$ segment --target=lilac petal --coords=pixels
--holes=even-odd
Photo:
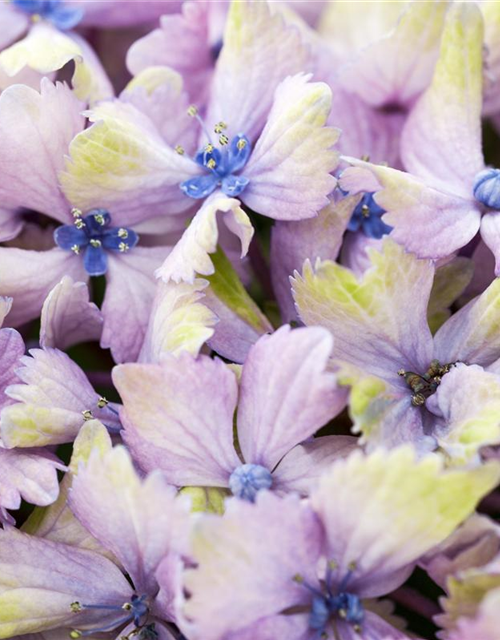
[[[296,270],[300,272],[305,260],[310,259],[313,263],[318,258],[336,260],[342,243],[347,224],[359,197],[353,196],[330,202],[315,218],[293,222],[277,221],[272,229],[270,258],[273,285],[280,307],[283,322],[299,319],[293,299],[290,280]]]
[[[131,578],[137,592],[142,594],[155,595],[157,588],[155,573],[162,559],[175,548],[176,536],[179,541],[187,536],[187,504],[175,499],[176,490],[168,485],[160,472],[155,472],[142,481],[139,477],[125,448],[121,446],[114,448],[103,456],[91,455],[88,463],[74,479],[69,500],[71,508],[80,521],[104,547],[113,552]]]
[[[497,277],[500,273],[500,212],[489,211],[482,217],[480,231],[482,239],[494,255],[495,261],[495,274]]]
[[[104,321],[101,342],[101,348],[110,348],[115,362],[136,361],[143,342],[156,289],[155,270],[161,263],[169,248],[164,247],[136,247],[128,253],[113,253],[108,255],[108,267],[106,292],[102,307]]]
[[[181,0],[174,0],[166,2],[164,0],[152,0],[145,3],[143,0],[128,0],[125,4],[120,0],[109,0],[104,3],[98,2],[94,3],[90,3],[86,0],[72,0],[72,4],[81,5],[85,8],[85,13],[81,24],[87,26],[99,28],[106,28],[133,27],[156,20],[164,14],[173,13],[177,12],[181,7]]]
[[[338,130],[324,126],[331,108],[331,91],[326,84],[308,82],[310,76],[300,74],[286,79],[277,87],[272,108],[263,131],[245,168],[245,175],[250,181],[242,199],[253,210],[272,218],[280,220],[297,220],[314,217],[328,202],[327,197],[335,188],[335,179],[331,174],[338,166],[338,155],[332,148],[339,136]]]
[[[2,25],[2,31],[0,37],[0,50],[5,48],[20,37],[29,29],[29,17],[21,12],[15,10],[8,4],[0,4],[0,22]]]
[[[187,353],[182,353],[177,357],[165,355],[161,365],[147,365],[131,364],[117,366],[113,372],[113,379],[124,404],[123,419],[125,428],[124,437],[134,457],[145,471],[161,468],[169,482],[178,486],[196,485],[211,486],[227,486],[229,475],[241,462],[236,454],[233,444],[233,418],[237,397],[237,384],[235,376],[222,361],[201,356],[196,360]],[[165,392],[175,388],[175,396]]]
[[[379,449],[367,457],[357,450],[347,458],[334,463],[330,471],[323,476],[311,496],[311,504],[321,519],[327,535],[326,555],[338,566],[333,583],[338,584],[354,564],[349,581],[349,590],[361,597],[374,597],[390,592],[405,581],[412,569],[412,564],[451,534],[460,523],[473,512],[477,503],[492,484],[496,484],[499,471],[494,464],[472,470],[444,471],[442,458],[431,454],[418,461],[412,447],[401,447],[390,452]]]
[[[500,356],[500,335],[497,329],[498,323],[498,306],[500,299],[500,280],[495,279],[483,293],[453,314],[440,328],[435,335],[435,357],[442,362],[460,362],[480,365],[485,367],[494,363]]]
[[[0,329],[4,322],[5,318],[11,310],[13,299],[10,297],[0,296]]]
[[[111,616],[106,613],[87,610],[76,615],[70,607],[73,602],[121,605],[130,599],[132,590],[124,575],[111,561],[97,553],[31,536],[10,527],[0,531],[0,632],[7,637],[39,632],[64,627],[72,629],[77,625],[99,626],[116,618],[116,612]]]
[[[77,281],[86,281],[87,277],[83,265],[81,257],[57,248],[47,251],[33,251],[8,247],[0,248],[0,295],[12,296],[14,300],[8,321],[14,326],[18,326],[38,317],[46,297],[52,288],[66,275]]]
[[[260,492],[255,504],[235,499],[228,501],[224,518],[208,516],[200,521],[193,534],[193,552],[197,568],[185,572],[185,585],[191,595],[185,606],[185,613],[202,632],[204,640],[218,640],[230,632],[235,634],[260,619],[280,613],[289,607],[307,603],[310,598],[309,592],[293,578],[298,574],[313,586],[317,582],[315,567],[321,550],[322,536],[320,525],[308,506],[301,503],[296,495],[281,499],[269,492]],[[234,593],[245,593],[245,598],[235,599]]]
[[[0,425],[2,441],[10,448],[16,446],[25,447],[40,446],[70,442],[74,440],[85,419],[83,413],[89,411],[105,424],[115,429],[119,424],[117,417],[109,407],[97,408],[99,395],[93,390],[84,373],[65,353],[53,348],[30,350],[30,357],[26,356],[21,359],[22,367],[15,372],[22,383],[11,385],[8,389],[8,396],[17,402],[4,408]]]
[[[396,628],[383,618],[375,613],[365,609],[361,633],[363,638],[367,640],[410,640],[415,637],[413,634],[409,635]],[[339,640],[359,640],[360,633],[354,629],[353,625],[339,619],[337,626]]]
[[[254,231],[249,218],[241,207],[241,203],[233,198],[228,198],[217,190],[200,208],[181,238],[155,274],[165,282],[172,280],[177,283],[183,281],[193,283],[197,274],[202,275],[212,275],[215,269],[209,254],[215,253],[219,238],[219,233],[217,215],[220,212],[227,228],[238,237],[241,243],[241,258],[246,255]]]
[[[23,222],[18,210],[16,209],[10,209],[0,208],[0,241],[7,241],[17,236],[20,232],[23,226]]]
[[[57,499],[59,492],[57,470],[66,468],[62,463],[42,449],[12,450],[0,448],[0,504],[2,508],[15,510],[20,508],[22,498],[29,503],[44,506],[51,504]]]
[[[45,213],[62,222],[70,222],[70,206],[58,187],[58,173],[64,168],[64,158],[73,137],[83,129],[84,120],[81,115],[82,105],[65,84],[54,85],[49,80],[43,79],[40,92],[21,85],[14,85],[3,92],[0,99],[0,133],[2,140],[0,151],[0,167],[3,177],[0,193],[0,199],[3,206],[14,207],[23,207]]]
[[[448,256],[468,243],[476,234],[479,229],[481,213],[478,203],[473,199],[472,194],[466,199],[451,192],[429,187],[421,180],[406,173],[378,165],[371,165],[349,157],[348,162],[362,169],[347,169],[342,177],[354,183],[356,173],[360,173],[364,181],[366,167],[370,170],[383,189],[374,196],[375,202],[388,212],[383,216],[383,222],[393,227],[391,237],[410,251],[423,258],[441,259]],[[345,189],[345,182],[341,181],[341,186]]]
[[[226,9],[224,2],[210,3],[184,2],[180,14],[160,17],[160,26],[135,42],[128,51],[126,60],[128,68],[132,74],[136,75],[148,68],[161,66],[174,69],[181,74],[185,80],[188,93],[194,102],[205,97],[213,70],[214,62],[211,51],[210,32],[211,23]]]
[[[463,198],[470,198],[474,176],[484,168],[481,137],[482,84],[483,66],[482,57],[483,35],[482,17],[478,7],[466,3],[452,6],[447,15],[442,41],[440,58],[436,66],[432,83],[412,111],[404,128],[401,141],[401,152],[404,165],[409,172],[425,180],[429,186],[441,191],[447,191]],[[453,113],[445,116],[442,109],[443,102],[453,104]]]
[[[308,53],[301,40],[300,32],[293,26],[285,24],[283,17],[277,13],[272,16],[270,7],[265,3],[245,1],[231,4],[226,24],[223,40],[224,44],[217,62],[206,119],[210,127],[222,120],[228,124],[227,134],[230,139],[235,135],[243,133],[253,142],[263,128],[271,107],[275,90],[284,78],[302,71],[306,63]],[[273,64],[269,64],[269,59],[273,59]]]
[[[20,362],[20,358],[24,355],[25,351],[24,341],[19,333],[13,329],[6,329],[0,329],[0,409],[13,402],[5,393],[6,388],[10,385],[18,381],[16,371]]]
[[[345,403],[345,393],[337,385],[336,377],[325,370],[334,344],[328,332],[320,328],[301,328],[291,331],[289,326],[284,326],[270,336],[264,336],[251,348],[243,369],[238,410],[238,440],[246,463],[260,464],[271,470],[290,449],[309,437],[341,411]]]
[[[358,439],[350,436],[323,436],[305,442],[292,448],[282,459],[273,473],[273,490],[287,492],[296,491],[304,495],[308,495],[311,489],[323,473],[330,468],[333,462],[342,457],[349,455],[358,445]]]
[[[78,343],[99,340],[102,330],[103,317],[97,306],[89,301],[89,291],[87,285],[82,282],[75,282],[68,276],[64,276],[61,281],[52,290],[47,297],[42,308],[41,314],[40,347],[56,347],[63,350]]]

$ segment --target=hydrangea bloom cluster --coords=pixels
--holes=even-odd
[[[451,0],[357,1],[319,0],[0,0],[0,638],[99,640],[500,640],[500,2]]]

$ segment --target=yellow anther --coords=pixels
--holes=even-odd
[[[93,419],[94,417],[91,411],[87,409],[87,410],[82,411],[82,415],[84,419],[84,421],[88,421]]]
[[[356,562],[354,561],[353,561],[348,564],[348,570],[352,572],[356,570],[357,566]]]
[[[215,133],[218,134],[223,133],[221,132],[227,128],[227,124],[225,122],[221,121],[215,125],[214,130]]]
[[[130,603],[127,602],[122,605],[122,609],[129,611],[133,608],[131,603]]]
[[[339,609],[338,612],[340,618],[345,619],[347,616],[347,610],[343,609]]]
[[[104,397],[102,396],[98,398],[97,407],[101,409],[105,407],[109,404],[109,401]]]
[[[397,372],[398,376],[404,377],[406,375],[406,371],[402,368]]]
[[[94,219],[100,226],[104,226],[105,224],[105,219],[103,215],[101,214],[96,214],[94,215]]]
[[[299,574],[295,574],[292,579],[295,582],[299,584],[301,584],[305,581],[304,580],[303,576]]]
[[[118,247],[120,252],[125,253],[123,252],[127,252],[130,248],[130,247],[127,243],[123,242],[121,242]]]
[[[210,142],[205,148],[205,152],[210,153],[212,153],[214,151],[214,147]]]
[[[89,241],[92,247],[97,248],[101,247],[102,245],[101,241],[93,238]]]
[[[77,255],[79,255],[80,251],[80,246],[75,244],[71,246],[71,251],[72,251]]]
[[[356,624],[353,627],[354,632],[359,633],[361,633],[362,630],[360,625]]]
[[[240,139],[237,144],[237,147],[240,151],[244,149],[247,145],[247,141],[244,139]]]
[[[75,640],[81,637],[82,636],[82,632],[79,631],[75,629],[71,631],[69,635],[73,640]]]
[[[74,223],[77,229],[82,229],[85,225],[84,221],[80,218],[76,218]]]
[[[328,563],[328,568],[333,571],[334,569],[335,571],[338,567],[338,565],[336,561],[332,560],[331,559]]]
[[[81,605],[78,601],[74,601],[76,602],[71,603],[70,608],[73,613],[77,613],[81,611],[83,609]]]
[[[183,147],[179,145],[178,144],[175,148],[176,153],[180,155],[184,155],[185,153],[185,151]]]
[[[363,217],[368,218],[370,215],[370,210],[368,206],[369,205],[363,204],[361,208],[361,212]]]
[[[223,146],[227,145],[229,143],[229,139],[225,134],[221,134],[219,138],[219,144]]]
[[[198,108],[194,105],[190,105],[188,108],[187,113],[189,116],[194,117],[197,115],[198,115]]]
[[[82,211],[79,209],[75,207],[73,209],[72,207],[71,213],[73,217],[77,218],[82,216]]]
[[[209,159],[207,163],[207,167],[210,169],[215,169],[217,165],[215,160],[212,158],[210,159]]]
[[[368,154],[364,154],[361,158],[361,160],[365,162],[369,162],[370,156]]]
[[[128,230],[124,228],[120,228],[118,231],[118,237],[124,239],[128,238]]]

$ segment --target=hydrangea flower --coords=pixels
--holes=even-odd
[[[498,372],[500,334],[497,328],[497,312],[500,281],[495,280],[484,293],[454,314],[432,336],[427,319],[429,301],[436,267],[430,261],[417,259],[387,238],[380,253],[371,251],[372,266],[360,280],[346,268],[329,261],[318,261],[314,268],[306,262],[302,276],[296,273],[293,283],[294,296],[301,319],[308,325],[320,325],[329,329],[336,338],[335,362],[345,368],[346,378],[361,385],[351,395],[350,408],[357,425],[372,446],[390,446],[410,441],[420,450],[440,447],[453,459],[473,459],[482,445],[498,442],[500,437],[500,380]]]
[[[322,426],[343,408],[345,392],[338,388],[335,376],[324,370],[332,347],[332,339],[325,330],[316,328],[291,330],[286,325],[272,335],[263,337],[251,348],[244,364],[239,387],[234,373],[222,361],[202,356],[196,359],[185,353],[176,358],[164,356],[159,365],[121,365],[114,370],[113,378],[124,404],[122,419],[124,426],[123,438],[143,470],[161,468],[169,482],[178,486],[198,485],[229,488],[235,495],[252,501],[259,490],[272,488],[281,492],[295,490],[305,493],[323,468],[355,445],[352,438],[336,436],[307,440]],[[238,404],[236,434],[233,427],[233,416]]]
[[[206,516],[194,528],[192,546],[196,567],[186,571],[185,585],[190,595],[183,610],[194,626],[191,637],[209,640],[282,637],[315,640],[321,637],[348,640],[361,636],[378,640],[387,637],[402,639],[408,638],[371,611],[366,599],[388,594],[405,581],[419,557],[447,537],[472,510],[482,495],[499,481],[496,462],[473,471],[443,471],[440,459],[434,455],[417,462],[411,449],[403,448],[389,453],[379,451],[367,457],[358,452],[352,453],[347,459],[335,462],[314,490],[309,503],[302,503],[294,496],[279,498],[269,492],[258,494],[255,504],[233,500],[229,502],[224,517]]]
[[[330,109],[331,92],[325,84],[313,82],[302,72],[307,53],[297,28],[286,25],[280,15],[272,15],[266,2],[245,2],[232,2],[227,22],[223,47],[218,59],[204,119],[200,118],[201,109],[191,106],[189,111],[202,128],[197,142],[185,144],[179,131],[177,141],[161,139],[165,119],[158,116],[159,104],[154,117],[131,106],[116,102],[96,109],[92,116],[97,123],[77,137],[71,151],[72,160],[64,180],[66,194],[82,208],[88,208],[86,195],[92,183],[94,199],[115,187],[117,200],[135,198],[163,208],[192,207],[208,197],[205,206],[201,206],[184,237],[182,249],[172,255],[157,273],[165,280],[194,280],[196,273],[190,258],[204,251],[206,244],[217,245],[218,227],[212,222],[217,201],[211,198],[233,199],[232,210],[236,212],[239,198],[247,207],[271,218],[293,220],[313,217],[327,202],[327,196],[335,187],[335,179],[330,175],[337,165],[337,154],[331,149],[339,136],[336,130],[324,126]],[[251,225],[245,213],[238,210],[227,223],[230,230],[241,238],[244,253],[251,236]],[[103,158],[118,146],[123,150],[122,160],[110,168],[109,177],[103,184],[99,169]],[[202,275],[213,273],[213,267],[207,255]],[[158,175],[158,166],[163,166],[163,174]],[[267,64],[271,56],[275,64]],[[229,204],[220,208],[227,212]]]

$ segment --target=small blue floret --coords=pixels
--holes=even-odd
[[[475,198],[480,202],[490,208],[495,209],[500,209],[500,169],[488,168],[476,175],[474,182],[473,193]]]
[[[229,479],[229,487],[234,496],[253,502],[257,494],[260,490],[271,488],[273,481],[271,473],[266,467],[256,464],[243,464],[234,470]]]
[[[212,193],[216,188],[220,187],[222,192],[229,197],[234,197],[240,195],[249,183],[249,179],[241,175],[234,175],[245,167],[251,153],[251,146],[247,137],[243,135],[238,135],[233,138],[228,146],[219,149],[210,144],[203,150],[197,153],[194,159],[196,163],[203,167],[207,173],[182,182],[179,187],[188,196],[195,199],[203,199]]]
[[[139,239],[138,234],[131,229],[123,227],[110,227],[111,217],[108,211],[101,209],[94,209],[83,217],[77,213],[75,217],[75,224],[58,227],[54,232],[54,240],[59,247],[64,250],[71,250],[77,255],[83,252],[84,266],[89,276],[99,276],[107,273],[108,263],[107,251],[124,253],[135,247]]]
[[[19,9],[34,16],[38,16],[49,21],[61,30],[69,30],[76,26],[81,20],[84,14],[84,8],[71,6],[61,0],[12,0],[12,3]]]
[[[353,232],[361,230],[368,238],[379,239],[388,234],[392,231],[392,227],[384,223],[380,218],[386,211],[376,203],[373,197],[374,193],[365,193],[353,212],[352,216],[347,228],[348,230]]]

